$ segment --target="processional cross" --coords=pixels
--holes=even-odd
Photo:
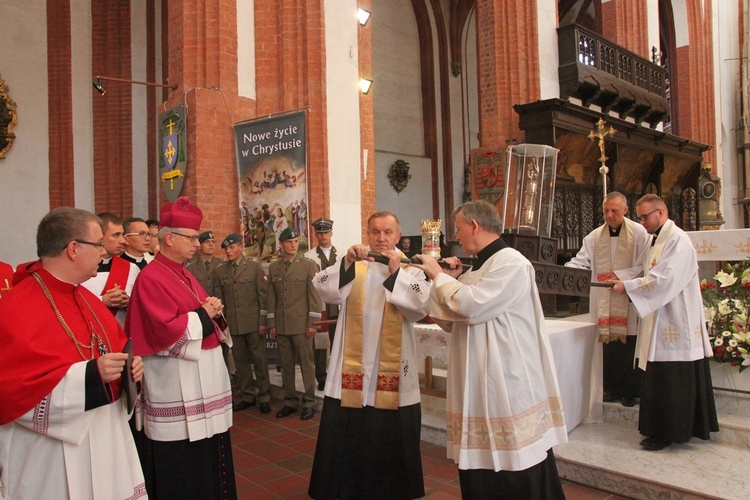
[[[607,156],[605,154],[605,139],[607,136],[614,135],[615,131],[612,126],[605,130],[605,123],[601,116],[596,125],[596,129],[590,132],[588,136],[590,140],[598,139],[598,144],[601,155],[599,159],[601,163],[598,173],[602,174],[603,186],[603,197],[606,197],[607,193],[607,176],[609,169],[606,165]]]

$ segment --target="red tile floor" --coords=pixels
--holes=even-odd
[[[234,413],[234,425],[231,432],[236,482],[239,498],[256,500],[281,498],[290,499],[308,499],[307,491],[317,436],[320,414],[316,413],[312,420],[301,421],[297,413],[282,419],[275,418],[275,414],[284,404],[278,400],[271,400],[272,412],[267,415],[260,414],[258,407]],[[456,465],[447,459],[445,447],[422,441],[421,446],[426,498],[432,500],[461,498]],[[566,482],[564,488],[567,498],[578,500],[613,500],[621,498],[606,492],[589,488],[578,484]]]

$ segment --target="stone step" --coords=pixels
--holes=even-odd
[[[646,451],[639,444],[642,437],[636,429],[611,423],[580,425],[569,434],[569,443],[554,448],[558,469],[562,478],[629,498],[639,499],[746,498],[750,495],[750,476],[744,473],[746,463],[750,463],[750,450],[694,438],[689,443],[675,444],[661,451]]]
[[[737,404],[736,397],[716,395],[717,409],[720,432],[711,434],[711,440],[717,443],[750,450],[750,411],[739,413],[744,407],[743,403]],[[603,403],[604,422],[637,430],[639,407],[624,407],[618,403]],[[735,414],[734,410],[739,410]]]

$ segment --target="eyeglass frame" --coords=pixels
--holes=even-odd
[[[147,237],[151,238],[151,234],[147,231],[142,231],[140,232],[126,233],[122,235],[125,236],[133,236],[137,235],[145,239]]]
[[[188,239],[193,243],[194,243],[198,242],[199,238],[200,235],[195,235],[191,236],[187,235],[174,231],[170,231],[171,234],[173,234],[184,237]]]
[[[638,218],[640,222],[645,222],[648,218],[651,215],[657,211],[662,210],[661,208],[657,208],[645,214],[640,215]]]
[[[105,249],[105,243],[103,242],[91,242],[86,240],[80,239],[75,239],[71,240],[74,241],[80,244],[83,244],[97,247],[101,250]]]

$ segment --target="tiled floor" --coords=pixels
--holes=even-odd
[[[239,498],[258,500],[275,498],[308,499],[307,491],[317,436],[320,414],[307,421],[300,421],[298,413],[282,419],[275,418],[275,414],[283,405],[281,401],[272,400],[272,413],[263,416],[256,407],[235,413],[232,431],[234,465]],[[422,441],[421,445],[426,498],[434,500],[461,498],[457,469],[454,463],[446,458],[446,448]],[[563,483],[567,499],[596,500],[614,500],[621,497],[573,483]]]

